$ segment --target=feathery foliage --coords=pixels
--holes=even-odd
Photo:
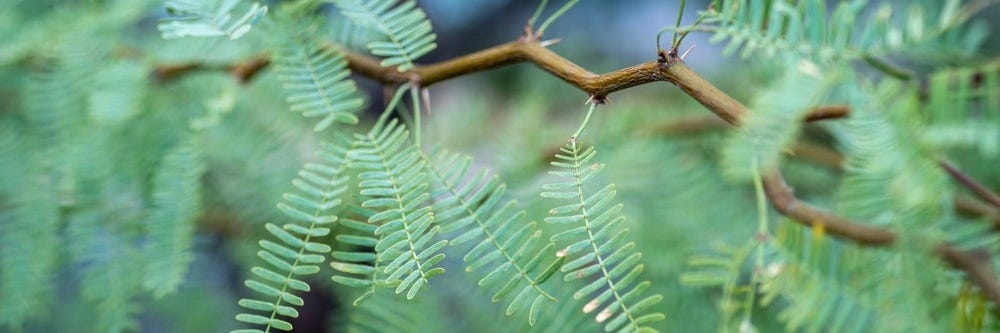
[[[780,295],[791,302],[780,315],[790,331],[802,328],[807,331],[854,332],[868,332],[876,327],[878,301],[870,298],[863,292],[869,287],[891,279],[886,270],[872,271],[868,265],[875,263],[865,259],[853,248],[844,248],[826,237],[820,232],[810,232],[789,223],[783,223],[772,245],[779,255],[774,260],[770,278],[762,287],[765,297],[764,303]]]
[[[146,263],[144,287],[153,291],[157,298],[173,292],[182,281],[193,256],[190,251],[195,230],[195,223],[201,208],[201,178],[205,169],[199,138],[193,137],[182,142],[168,152],[158,169],[153,181],[153,190],[152,207],[147,221],[148,237],[143,248],[144,256],[152,259]]]
[[[494,303],[510,295],[514,295],[504,312],[509,315],[527,307],[529,323],[534,326],[545,303],[555,301],[555,297],[541,286],[556,272],[564,260],[554,260],[544,265],[547,256],[554,255],[554,243],[549,243],[539,247],[542,231],[537,229],[534,222],[523,223],[525,212],[517,210],[515,199],[502,203],[506,187],[497,176],[489,177],[487,170],[481,170],[473,177],[470,172],[471,158],[439,150],[428,163],[429,173],[435,181],[435,197],[438,198],[433,207],[445,234],[457,234],[450,241],[451,246],[477,241],[462,259],[468,264],[466,271],[471,271],[485,268],[490,270],[478,282],[479,286],[497,289],[491,298]]]
[[[96,315],[93,321],[96,331],[107,332],[124,332],[137,330],[139,322],[134,317],[140,310],[137,300],[142,284],[142,271],[134,268],[139,258],[140,249],[135,245],[127,231],[119,229],[125,226],[107,223],[109,214],[99,211],[92,211],[76,215],[68,222],[67,235],[72,241],[70,247],[73,251],[76,262],[86,267],[81,278],[81,296],[88,304],[96,307]]]
[[[270,223],[266,224],[266,229],[281,243],[266,239],[258,242],[262,249],[257,253],[270,267],[255,266],[251,271],[256,277],[244,282],[247,287],[267,298],[247,298],[239,300],[239,305],[250,310],[261,312],[265,315],[245,313],[236,316],[238,321],[265,327],[261,331],[267,332],[272,329],[291,330],[293,325],[278,316],[296,318],[299,312],[292,306],[304,306],[304,300],[295,294],[310,291],[310,285],[301,278],[321,271],[317,265],[325,261],[325,254],[331,252],[331,246],[315,240],[330,234],[330,225],[338,220],[336,212],[342,201],[340,197],[345,190],[349,179],[344,172],[352,160],[344,143],[335,143],[318,153],[323,162],[306,164],[292,183],[301,192],[284,194],[285,202],[278,204],[278,208],[294,221],[281,227]]]
[[[789,51],[807,56],[822,62],[838,59],[865,59],[880,69],[886,69],[887,64],[878,58],[914,49],[927,42],[938,41],[947,32],[960,27],[969,17],[967,8],[963,7],[960,0],[932,1],[914,1],[903,6],[883,3],[876,8],[868,1],[862,0],[841,1],[829,8],[823,0],[784,1],[715,0],[711,10],[702,12],[707,29],[714,31],[712,42],[727,40],[724,54],[730,54],[739,50],[742,58],[763,54],[773,55],[780,51]],[[966,49],[963,44],[971,41],[956,39],[949,45],[939,45],[944,48]]]
[[[979,154],[989,157],[1000,156],[1000,60],[995,59],[985,64],[939,70],[929,75],[927,80],[928,84],[926,100],[921,107],[929,125],[924,137],[924,141],[946,149],[974,148]]]
[[[373,251],[380,239],[375,237],[376,226],[366,222],[345,218],[340,221],[340,225],[346,229],[334,237],[338,242],[347,246],[360,247],[360,249],[355,249],[331,252],[331,267],[340,273],[332,276],[332,281],[354,288],[363,288],[364,292],[354,300],[353,305],[358,306],[369,297],[375,295],[378,289],[393,286],[384,280],[385,274],[380,274],[380,262]],[[364,216],[369,217],[374,214],[369,212]]]
[[[919,132],[923,125],[914,113],[916,108],[912,87],[886,81],[867,92],[853,91],[852,108],[855,112],[846,123],[845,147],[848,154],[846,165],[848,173],[839,190],[840,208],[850,216],[862,218],[877,224],[893,225],[905,232],[929,225],[942,214],[946,196],[951,193],[944,174],[927,154],[927,150],[919,144]],[[886,104],[886,100],[895,100],[894,105]]]
[[[435,222],[435,216],[428,203],[428,185],[424,162],[419,151],[408,140],[408,130],[395,119],[386,122],[387,111],[367,134],[355,134],[358,145],[352,152],[351,158],[356,161],[352,166],[361,171],[358,177],[361,196],[365,196],[362,207],[373,209],[375,213],[367,221],[378,226],[373,233],[380,238],[375,247],[377,254],[376,262],[384,263],[382,270],[386,275],[386,283],[392,284],[399,283],[395,290],[397,294],[406,291],[406,297],[411,300],[428,283],[429,279],[444,272],[444,268],[434,267],[446,257],[440,250],[447,244],[447,240],[435,240],[441,229]]]
[[[808,111],[822,99],[828,87],[815,64],[805,61],[789,69],[774,88],[758,96],[752,108],[753,112],[744,120],[740,130],[733,133],[728,140],[723,151],[723,162],[726,174],[735,179],[749,179],[750,175],[746,166],[756,159],[760,169],[767,170],[773,169],[778,165],[781,155],[794,141],[800,130],[800,121]]]
[[[3,227],[0,237],[0,303],[4,304],[0,309],[0,323],[10,327],[21,327],[24,322],[43,314],[49,302],[58,262],[57,252],[40,250],[58,247],[59,209],[52,177],[46,174],[40,164],[32,159],[17,164],[3,168],[4,174],[0,176],[0,207],[4,211],[0,216],[0,223]],[[0,159],[8,163],[19,160],[14,153],[25,143],[9,126],[2,126],[4,133],[0,135]]]
[[[244,35],[267,13],[268,7],[255,2],[246,11],[241,17],[234,19],[233,12],[242,0],[169,0],[164,3],[169,15],[165,21],[160,23],[157,27],[162,33],[163,38],[170,39],[189,37],[214,37],[225,36],[232,40],[238,39]]]
[[[370,333],[387,332],[413,333],[441,331],[448,329],[445,323],[441,322],[440,314],[435,311],[434,303],[435,299],[422,297],[415,299],[406,299],[401,295],[390,293],[381,293],[357,307],[350,315],[347,327],[344,331],[354,333],[372,332]]]
[[[313,41],[302,43],[289,43],[278,55],[276,61],[278,74],[288,95],[287,100],[291,111],[300,112],[307,117],[321,117],[320,121],[314,127],[314,131],[322,131],[336,121],[347,124],[355,124],[359,121],[355,113],[364,105],[363,100],[357,94],[357,88],[354,82],[348,78],[350,71],[346,68],[347,64],[342,54],[330,47],[324,47]]]
[[[732,321],[738,311],[750,311],[755,304],[748,304],[736,298],[758,292],[751,286],[743,283],[744,267],[753,249],[753,244],[739,247],[733,247],[722,243],[714,244],[712,253],[692,255],[688,260],[689,270],[681,276],[681,282],[687,285],[705,287],[717,287],[722,288],[722,294],[718,304],[718,309],[721,314],[719,326],[720,330],[734,330],[739,327]]]
[[[416,60],[436,48],[436,35],[432,31],[432,27],[423,10],[416,6],[416,2],[412,0],[375,0],[371,1],[353,0],[333,0],[341,10],[342,15],[346,16],[359,25],[370,27],[380,32],[389,41],[375,41],[368,43],[368,47],[374,55],[385,57],[381,62],[382,67],[397,66],[399,71],[406,71],[414,66]]]
[[[544,185],[542,196],[563,202],[570,201],[570,203],[558,206],[548,211],[552,216],[544,218],[547,223],[568,224],[572,228],[550,237],[553,242],[570,244],[559,251],[558,256],[568,258],[559,270],[566,273],[565,280],[591,280],[572,295],[574,299],[589,298],[582,310],[587,313],[600,309],[595,316],[596,322],[605,323],[605,330],[622,332],[651,331],[647,324],[666,318],[663,314],[656,312],[644,314],[646,309],[662,300],[662,295],[654,295],[642,298],[642,292],[650,286],[650,281],[636,282],[644,267],[639,261],[642,255],[635,250],[635,242],[626,242],[627,229],[623,227],[625,218],[619,214],[624,205],[612,203],[615,196],[614,184],[610,184],[594,192],[584,188],[603,168],[603,164],[591,163],[597,151],[591,146],[579,145],[575,138],[559,149],[566,155],[555,154],[557,160],[551,163],[559,169],[548,173],[565,180]]]

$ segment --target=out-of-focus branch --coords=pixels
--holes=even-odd
[[[969,189],[978,196],[995,207],[1000,208],[1000,195],[998,195],[988,188],[972,178],[947,161],[942,160],[937,163],[956,181]]]

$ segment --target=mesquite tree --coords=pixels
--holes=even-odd
[[[69,3],[45,1],[0,3],[0,115],[0,326],[9,331],[301,331],[303,319],[321,313],[330,331],[383,332],[492,331],[734,331],[927,332],[996,330],[1000,287],[994,263],[1000,222],[1000,167],[1000,60],[980,47],[992,32],[982,14],[996,1],[926,0],[908,2],[791,0],[716,0],[697,10],[697,20],[681,21],[686,2],[680,0],[676,22],[665,22],[647,61],[598,75],[554,52],[547,29],[578,3],[574,0],[551,6],[544,0],[508,42],[435,63],[418,61],[438,46],[432,22],[414,0],[310,0],[263,2],[252,0],[104,1]],[[553,76],[580,91],[581,112],[558,117],[551,87],[527,81],[498,107],[472,98],[439,106],[431,94],[436,84],[520,62],[534,75]],[[684,62],[700,53],[684,43],[688,34],[709,34],[733,65],[721,89]],[[659,81],[660,93],[638,101],[608,98],[616,92]],[[355,79],[382,86],[382,94],[360,90]]]

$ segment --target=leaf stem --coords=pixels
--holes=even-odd
[[[591,103],[586,115],[583,121],[579,127],[571,137],[571,140],[575,141],[582,133],[588,124],[590,120],[594,110],[596,109],[597,103]]]
[[[547,4],[548,0],[541,0],[536,10],[529,20],[528,25],[533,27],[535,23],[540,16]]]

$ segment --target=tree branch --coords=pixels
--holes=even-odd
[[[730,125],[736,126],[750,111],[743,105],[723,92],[693,71],[673,52],[660,51],[657,60],[632,66],[601,75],[591,73],[548,49],[534,37],[528,35],[515,41],[435,64],[416,66],[408,72],[400,72],[395,68],[382,68],[377,60],[368,56],[348,51],[344,53],[351,69],[356,73],[386,84],[413,82],[425,87],[441,81],[514,63],[529,62],[587,93],[597,102],[604,102],[610,93],[651,82],[664,81],[672,83]],[[777,211],[809,227],[820,223],[830,233],[853,241],[861,245],[878,246],[889,246],[898,238],[892,231],[863,224],[814,207],[796,198],[793,189],[787,185],[779,170],[767,170],[763,180],[767,197]],[[981,290],[996,304],[1000,304],[1000,289],[988,253],[980,251],[970,252],[959,250],[946,245],[938,245],[936,253],[956,268],[965,271],[970,280],[980,286]],[[213,68],[196,63],[158,67],[153,73],[163,82],[194,70]],[[267,66],[267,61],[258,57],[247,62],[255,66],[225,66],[242,83]],[[815,109],[805,117],[807,121],[847,116],[847,107]],[[235,68],[247,68],[239,71]]]
[[[955,166],[948,162],[941,159],[938,163],[955,181],[970,189],[975,194],[987,202],[996,207],[1000,208],[1000,196],[993,192],[988,188],[970,177],[970,176],[959,170]]]

